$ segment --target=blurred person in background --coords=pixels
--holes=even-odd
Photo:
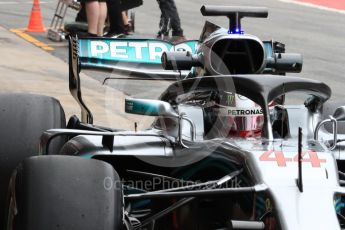
[[[134,27],[134,22],[133,20],[130,24],[130,21],[128,17],[128,10],[141,6],[143,4],[143,0],[107,0],[109,15],[109,19],[110,25],[109,32],[104,36],[109,37],[123,37],[129,34],[129,33]]]
[[[103,0],[106,2],[108,14],[108,19],[109,25],[107,32],[104,36],[109,37],[116,37],[120,35],[126,34],[125,18],[122,11],[121,2],[120,0]],[[85,5],[85,1],[81,1],[81,7],[76,17],[75,21],[83,23],[83,22],[88,23],[86,9]],[[83,36],[83,34],[83,33],[79,31],[79,34]]]
[[[125,35],[126,33],[123,15],[122,12],[121,0],[106,0],[108,8],[109,14],[108,13],[109,21],[109,29],[108,33],[103,36],[107,37],[121,37]]]
[[[159,25],[160,29],[156,37],[164,40],[168,40],[169,39],[169,35],[170,27],[172,30],[172,36],[170,40],[171,42],[176,44],[177,43],[185,41],[186,39],[183,33],[183,29],[181,28],[181,24],[179,15],[177,10],[176,5],[174,0],[157,0],[159,7],[161,11],[161,16]]]
[[[81,0],[83,1],[80,1],[85,3],[85,7],[88,26],[88,35],[92,37],[99,36],[103,36],[103,33],[105,22],[107,15],[107,7],[106,0]]]

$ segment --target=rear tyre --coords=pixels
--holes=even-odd
[[[110,164],[101,161],[68,156],[39,156],[26,159],[21,163],[12,176],[9,190],[7,224],[5,230],[12,230],[16,229],[25,230],[43,230],[52,229],[67,230],[71,229],[90,230],[100,229],[105,230],[118,230],[122,229],[123,223],[122,199],[123,199],[121,186],[119,176]]]
[[[16,166],[23,160],[28,157],[33,156],[38,154],[39,139],[43,132],[48,129],[55,128],[65,128],[65,114],[59,102],[55,99],[50,97],[38,95],[28,94],[10,93],[12,94],[0,94],[0,181],[0,228],[4,223],[5,201],[10,177]],[[54,140],[49,149],[51,153],[57,153],[62,145],[64,140],[61,137],[60,139]]]
[[[83,33],[87,34],[88,30],[88,26],[86,22],[71,22],[73,23],[69,23],[65,24],[64,29],[67,33],[71,35],[75,35],[79,33]]]

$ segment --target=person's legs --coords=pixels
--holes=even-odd
[[[123,11],[122,13],[122,17],[123,19],[124,25],[128,25],[129,23],[127,11]]]
[[[172,29],[172,36],[183,36],[183,31],[181,27],[181,24],[179,15],[177,10],[176,5],[174,0],[163,0],[166,2],[167,8],[167,13],[170,19],[170,21]]]
[[[98,27],[99,9],[99,2],[97,1],[87,1],[85,5],[87,18],[88,28],[88,33],[93,35],[97,35],[98,31]]]
[[[157,0],[157,2],[159,6],[161,13],[161,15],[159,25],[159,31],[157,35],[157,37],[161,38],[163,34],[163,36],[169,36],[169,28],[167,28],[171,25],[169,25],[170,21],[169,16],[169,5],[168,5],[166,0]]]
[[[124,25],[125,33],[123,34],[129,35],[131,31],[131,27],[133,28],[129,20],[128,15],[128,11],[123,11],[122,14]]]
[[[122,15],[122,11],[121,7],[120,0],[106,0],[108,8],[110,25],[109,31],[108,35],[114,34],[118,34],[125,33],[124,24]]]
[[[85,7],[85,2],[81,2],[81,7],[78,13],[77,14],[75,21],[78,22],[87,22],[87,19]]]
[[[99,15],[98,19],[97,34],[99,36],[103,36],[104,32],[105,21],[107,16],[107,7],[106,2],[99,2]]]

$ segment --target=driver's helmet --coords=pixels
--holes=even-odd
[[[213,111],[218,118],[218,120],[222,127],[218,127],[219,130],[222,136],[231,137],[239,137],[243,138],[252,137],[260,137],[264,121],[263,112],[261,107],[246,97],[234,93],[228,92],[223,92],[219,94],[218,99],[216,103],[213,107]]]

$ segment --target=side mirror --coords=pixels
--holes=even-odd
[[[181,51],[177,51],[173,52],[164,52],[161,57],[161,61],[162,63],[163,69],[168,70],[189,70],[193,67],[202,67],[201,56],[196,55],[189,52]]]
[[[125,111],[126,113],[142,115],[155,116],[159,116],[176,118],[178,119],[179,127],[178,135],[179,143],[183,148],[189,148],[183,143],[181,123],[183,119],[191,124],[191,133],[192,141],[196,140],[195,139],[196,133],[196,129],[193,121],[186,117],[185,114],[178,114],[172,107],[169,103],[163,101],[157,100],[146,99],[142,99],[126,98],[125,101]]]
[[[333,139],[334,140],[330,142],[330,150],[334,150],[336,147],[338,139],[337,137],[338,133],[338,122],[344,122],[345,120],[345,106],[341,106],[337,108],[334,113],[333,116],[329,116],[330,118],[322,121],[317,125],[314,134],[314,139],[317,140],[318,140],[318,134],[321,127],[327,123],[332,123]]]
[[[126,98],[125,101],[125,111],[126,113],[142,115],[153,116],[161,116],[174,117],[178,118],[179,117],[178,113],[174,110],[170,104],[166,102],[158,100],[144,99]]]

